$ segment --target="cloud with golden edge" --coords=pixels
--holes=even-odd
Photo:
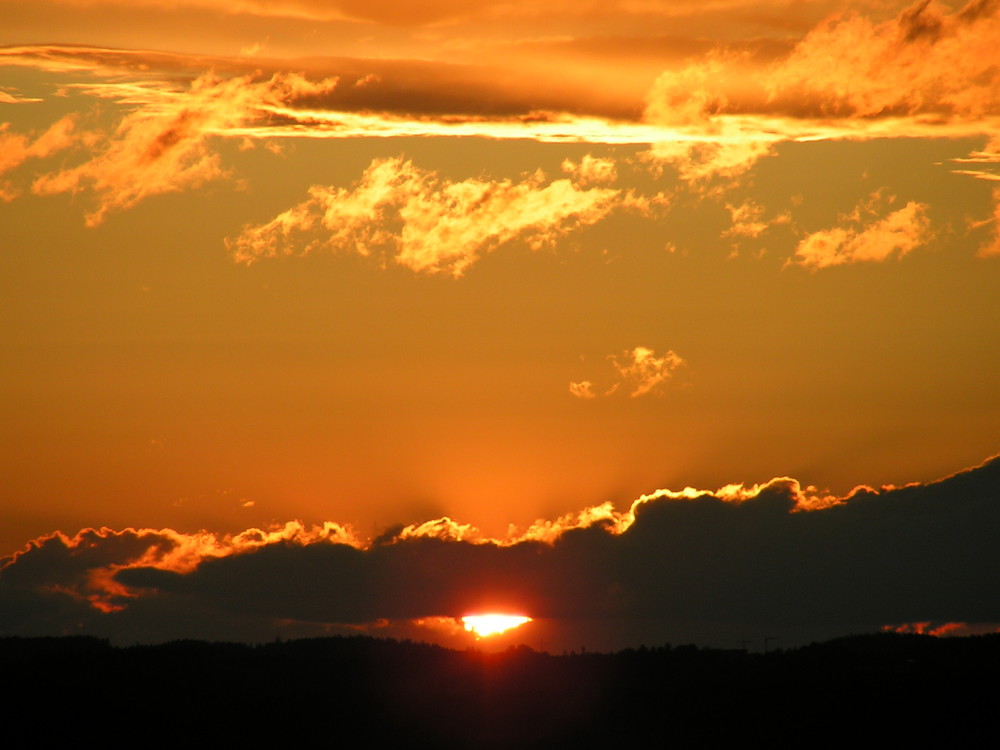
[[[609,355],[607,359],[612,369],[612,375],[607,385],[597,392],[591,380],[576,381],[569,384],[569,393],[578,398],[588,400],[603,396],[610,396],[619,392],[627,392],[630,399],[652,394],[657,395],[661,394],[677,368],[687,363],[671,350],[658,357],[653,349],[639,345],[633,349],[624,351],[621,355]]]
[[[972,152],[966,157],[951,159],[952,162],[971,166],[961,169],[953,169],[952,173],[970,176],[979,179],[994,182],[1000,181],[1000,171],[997,171],[1000,166],[1000,135],[994,135],[982,150]],[[992,192],[994,206],[993,213],[988,219],[971,222],[970,228],[974,229],[992,224],[994,231],[993,236],[978,248],[977,257],[984,258],[1000,256],[1000,187],[995,187]],[[978,165],[975,169],[972,165]]]
[[[730,215],[732,221],[730,228],[722,232],[721,237],[738,237],[755,238],[767,231],[772,224],[787,224],[790,220],[790,214],[786,212],[769,221],[764,220],[765,207],[755,201],[749,199],[738,205],[727,203],[726,208]]]
[[[10,131],[10,123],[0,123],[0,175],[17,167],[29,159],[40,159],[72,146],[80,139],[88,136],[76,132],[77,118],[73,113],[59,119],[45,131],[33,139],[28,136]],[[12,200],[17,194],[17,190],[9,184],[0,183],[0,200]]]
[[[316,185],[309,189],[309,198],[261,225],[246,225],[238,236],[225,242],[236,261],[248,264],[263,258],[306,255],[319,249],[354,252],[366,257],[377,253],[417,273],[443,273],[459,278],[480,256],[517,239],[536,249],[548,246],[571,231],[598,222],[615,209],[626,207],[647,210],[649,203],[627,192],[605,187],[582,188],[569,179],[548,180],[540,170],[517,181],[472,178],[455,182],[415,166],[412,162],[400,157],[374,160],[351,189]]]
[[[1000,188],[995,188],[992,193],[994,204],[994,209],[992,217],[984,222],[979,222],[979,226],[992,223],[994,229],[994,233],[993,237],[981,246],[977,252],[977,257],[984,258],[988,258],[1000,256]]]
[[[913,201],[881,218],[874,218],[880,204],[894,202],[895,196],[884,198],[883,191],[876,191],[847,217],[849,225],[814,232],[800,241],[793,256],[784,265],[796,264],[813,270],[861,262],[881,262],[893,256],[900,258],[931,239],[930,223],[926,216],[927,205]]]
[[[0,103],[5,104],[34,103],[42,102],[43,100],[39,98],[23,97],[16,93],[8,93],[13,89],[4,90],[0,87]]]
[[[1000,40],[1000,4],[995,0],[972,0],[955,12],[932,0],[920,0],[894,18],[879,24],[854,13],[834,16],[809,33],[780,65],[769,73],[766,83],[770,96],[800,110],[804,107],[829,115],[870,117],[891,114],[931,113],[969,118],[1000,114],[1000,67],[997,63],[997,51]]]
[[[710,178],[737,179],[782,142],[891,137],[949,137],[997,132],[1000,112],[1000,71],[996,51],[1000,42],[1000,1],[973,0],[957,12],[929,0],[921,0],[890,20],[879,23],[856,13],[835,15],[807,34],[782,61],[765,68],[754,67],[744,54],[718,52],[679,69],[664,71],[647,95],[643,121],[664,130],[642,157],[656,172],[672,165],[681,179],[700,189]]]
[[[663,134],[642,157],[658,172],[668,163],[676,168],[681,179],[691,183],[698,183],[713,177],[735,178],[747,171],[761,158],[770,153],[773,145],[781,139],[780,135],[757,132],[745,122],[719,116],[726,110],[728,99],[724,93],[722,81],[727,73],[727,62],[717,56],[703,62],[693,63],[678,71],[666,71],[661,74],[648,94],[643,118],[646,123],[664,128]]]
[[[561,165],[562,171],[572,177],[579,184],[595,183],[607,183],[614,182],[617,178],[616,162],[612,159],[596,157],[586,153],[578,164],[570,159],[564,160]]]
[[[545,100],[538,111],[526,109],[529,98],[512,96],[505,115],[490,114],[497,92],[469,66],[450,66],[430,76],[416,74],[415,62],[399,61],[394,67],[360,61],[331,62],[323,75],[341,72],[351,80],[389,81],[383,95],[373,92],[381,86],[344,86],[334,95],[331,77],[309,93],[308,108],[295,91],[292,96],[274,96],[295,74],[273,73],[270,85],[250,73],[231,79],[230,96],[245,95],[219,111],[202,89],[212,88],[220,101],[227,99],[223,80],[185,92],[175,88],[176,73],[212,66],[245,71],[246,61],[91,48],[26,46],[0,48],[0,65],[29,65],[52,71],[87,71],[108,81],[92,85],[73,84],[73,90],[140,108],[124,121],[114,139],[121,141],[135,127],[135,136],[73,172],[38,182],[38,190],[76,189],[88,185],[104,195],[108,208],[133,205],[142,196],[130,194],[114,177],[113,158],[147,169],[151,191],[160,192],[196,186],[226,173],[207,148],[204,131],[243,139],[438,136],[536,140],[540,142],[650,145],[641,157],[655,173],[670,165],[688,185],[702,192],[711,179],[737,180],[782,142],[895,137],[964,137],[998,132],[996,70],[989,62],[996,40],[997,4],[978,2],[953,15],[927,6],[881,25],[859,17],[830,21],[803,39],[785,61],[767,69],[744,54],[720,51],[680,69],[664,71],[647,95],[642,121],[563,111],[570,105],[557,97]],[[882,44],[883,52],[907,60],[887,66],[922,72],[910,76],[937,94],[905,97],[906,106],[890,103],[871,116],[876,96],[866,93],[879,76],[865,76],[850,44],[831,45],[830,35],[850,37],[851,23],[860,23],[876,40],[895,33],[895,46]],[[140,125],[162,130],[166,142],[176,137],[173,179],[165,178],[131,153],[162,137],[157,132],[142,135]],[[605,160],[585,157],[579,164],[565,164],[578,184],[609,182],[614,170]],[[845,78],[840,85],[818,78],[819,91],[807,91],[812,77],[794,78],[798,67],[819,59],[837,61],[824,67]],[[969,41],[975,53],[945,74],[933,66],[950,56],[957,40]],[[912,30],[933,27],[925,19],[935,13],[945,19],[936,35]],[[173,122],[185,98],[189,101],[187,121]],[[855,105],[830,104],[831,91]],[[912,53],[913,45],[930,45],[928,55]],[[361,100],[348,93],[369,90],[374,98]],[[464,82],[456,99],[453,75]],[[100,209],[91,215],[94,223],[103,215]],[[979,99],[962,99],[972,90]],[[415,102],[430,102],[425,112]],[[159,113],[160,123],[145,123]],[[154,159],[164,169],[170,160]],[[947,86],[936,78],[946,74]]]
[[[664,489],[639,497],[623,512],[608,503],[510,533],[504,541],[467,537],[468,529],[446,518],[360,542],[346,528],[330,523],[308,527],[298,522],[228,535],[145,529],[86,529],[71,537],[57,532],[32,541],[25,549],[0,561],[0,633],[21,635],[75,632],[133,639],[137,630],[146,637],[169,639],[218,627],[232,638],[237,631],[253,641],[290,628],[320,634],[350,626],[405,632],[405,625],[451,629],[455,618],[471,612],[518,612],[541,618],[602,617],[610,625],[636,618],[675,618],[681,601],[691,622],[719,617],[736,629],[777,619],[784,628],[829,624],[831,616],[844,627],[878,628],[887,623],[917,623],[939,616],[942,622],[1000,622],[995,576],[987,575],[997,547],[999,459],[934,482],[877,490],[861,485],[845,497],[822,493],[787,476],[752,485],[734,483],[713,491]]]
[[[134,598],[135,593],[122,586],[115,577],[119,571],[129,568],[146,567],[182,574],[190,573],[207,560],[245,553],[274,544],[310,545],[325,542],[355,546],[359,543],[350,528],[331,522],[307,527],[297,520],[266,530],[253,528],[234,534],[215,534],[208,532],[184,533],[169,529],[126,529],[119,531],[104,527],[83,529],[72,536],[57,531],[30,541],[24,549],[0,561],[0,571],[17,566],[21,559],[47,558],[46,565],[59,572],[60,581],[54,585],[61,593],[78,601],[85,601],[102,612],[121,611],[124,599]]]
[[[252,122],[267,110],[278,108],[295,99],[329,91],[337,84],[332,78],[315,84],[296,74],[277,74],[263,81],[252,75],[221,79],[210,73],[199,77],[185,90],[170,91],[127,84],[92,84],[79,86],[99,96],[117,99],[139,105],[124,117],[96,155],[79,165],[43,175],[36,179],[32,187],[36,194],[47,195],[90,188],[98,198],[98,208],[86,216],[87,226],[98,226],[109,212],[128,209],[150,196],[193,188],[228,174],[207,143],[211,137]]]

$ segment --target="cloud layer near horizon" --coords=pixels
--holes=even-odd
[[[502,541],[480,538],[473,528],[447,519],[396,529],[364,543],[335,523],[309,529],[295,522],[271,531],[249,530],[238,535],[184,534],[169,530],[84,530],[72,538],[59,533],[33,540],[26,549],[3,561],[0,577],[0,633],[20,635],[90,633],[124,639],[157,640],[215,631],[265,637],[293,624],[362,626],[380,621],[457,616],[481,610],[515,611],[568,623],[578,618],[601,618],[613,630],[637,619],[723,624],[732,630],[770,628],[785,637],[823,627],[833,631],[871,630],[894,623],[1000,621],[1000,587],[996,574],[1000,560],[1000,460],[993,460],[935,483],[877,490],[861,486],[844,498],[824,497],[786,477],[751,487],[732,485],[713,492],[662,490],[637,500],[628,512],[618,513],[608,505],[533,526]]]

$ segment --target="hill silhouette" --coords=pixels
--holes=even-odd
[[[846,638],[768,654],[669,645],[616,652],[552,655],[522,646],[499,653],[456,651],[421,643],[357,637],[298,640],[255,645],[191,641],[120,648],[90,637],[0,639],[0,669],[12,694],[6,701],[7,747],[47,746],[97,734],[101,745],[115,747],[142,741],[157,745],[181,741],[198,746],[269,742],[300,745],[319,743],[347,746],[464,747],[587,747],[609,743],[626,747],[710,747],[756,739],[775,745],[825,746],[857,741],[951,745],[991,737],[1000,690],[994,677],[1000,661],[1000,635],[945,639],[913,634],[881,634]]]

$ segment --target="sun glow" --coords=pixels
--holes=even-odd
[[[468,615],[461,618],[466,630],[475,634],[477,639],[501,633],[531,621],[530,617],[517,615],[495,614],[483,614],[481,615]]]

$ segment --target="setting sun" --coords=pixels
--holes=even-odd
[[[476,639],[501,633],[531,621],[531,617],[516,615],[494,614],[483,614],[481,615],[468,615],[461,618],[466,630],[475,634]]]

